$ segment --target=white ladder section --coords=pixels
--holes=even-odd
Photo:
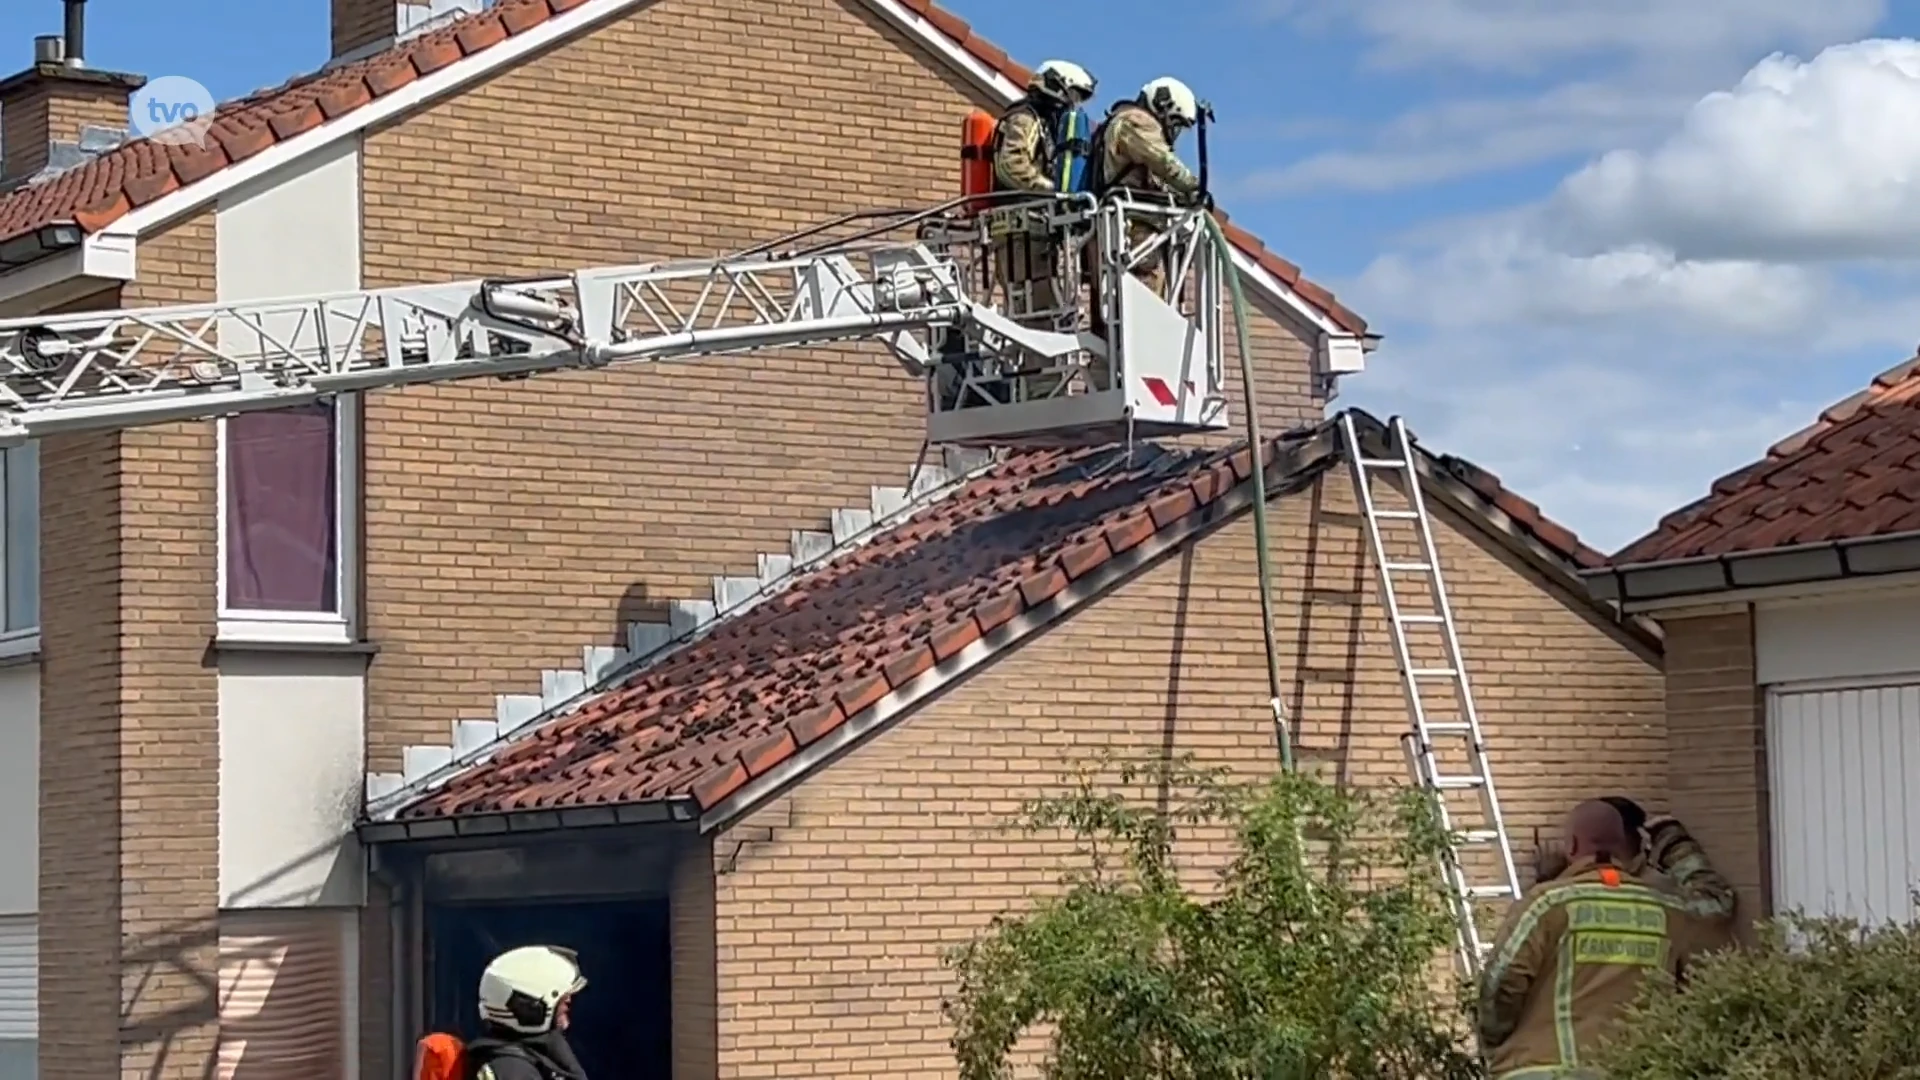
[[[868,241],[790,257],[763,255],[592,268],[542,279],[475,280],[267,300],[181,305],[0,320],[0,445],[13,445],[49,434],[196,419],[303,404],[332,394],[473,378],[514,378],[573,368],[693,358],[864,339],[883,340],[911,375],[926,373],[929,349],[913,332],[964,321],[973,313],[953,258],[915,242]],[[1004,347],[1053,355],[1075,346],[1061,336],[1016,328]]]
[[[1402,738],[1417,783],[1432,794],[1442,826],[1455,838],[1442,867],[1457,921],[1459,959],[1468,975],[1478,974],[1492,935],[1482,932],[1479,907],[1485,902],[1518,899],[1521,893],[1508,832],[1498,797],[1445,583],[1431,523],[1415,466],[1413,441],[1400,417],[1389,421],[1390,458],[1369,458],[1362,445],[1351,410],[1341,416],[1343,441],[1376,570],[1395,655],[1409,707],[1412,728]],[[1371,480],[1378,474],[1398,474],[1408,509],[1384,509],[1375,502]],[[1459,828],[1463,792],[1478,796],[1476,828]],[[1423,581],[1427,596],[1422,602],[1410,579]],[[1412,562],[1395,552],[1412,547]],[[1417,648],[1413,634],[1427,633]]]

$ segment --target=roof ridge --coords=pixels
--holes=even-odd
[[[546,707],[517,726],[407,785],[368,802],[367,813],[375,818],[432,792],[463,770],[482,763],[542,725],[569,713],[716,632],[722,625],[740,617],[772,597],[787,590],[801,578],[825,569],[843,556],[866,545],[884,533],[906,525],[914,517],[1007,463],[1003,456],[986,462],[910,498],[898,510],[874,520],[868,527],[839,542],[810,562],[794,565],[741,602],[716,614],[715,618],[675,636],[650,651],[602,673],[581,692],[554,706]]]

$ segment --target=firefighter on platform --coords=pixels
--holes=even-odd
[[[1092,99],[1097,82],[1086,69],[1069,61],[1049,60],[1036,69],[1025,96],[1002,116],[994,132],[991,155],[996,190],[1047,194],[1058,190],[1052,174],[1055,151],[1055,129],[1061,114]]]
[[[1063,115],[1084,105],[1094,93],[1096,81],[1086,69],[1067,60],[1050,60],[1038,66],[1029,84],[1027,94],[1001,117],[994,131],[990,151],[995,191],[1055,194],[1056,132]],[[1006,312],[1020,323],[1047,330],[1064,329],[1078,317],[1062,302],[1061,237],[1056,235],[1045,212],[1010,207],[991,224],[995,276],[1006,288]]]
[[[1203,107],[1187,84],[1168,76],[1148,81],[1134,99],[1114,104],[1094,137],[1092,185],[1101,198],[1117,190],[1146,201],[1176,200],[1185,202],[1201,196],[1199,179],[1172,150],[1180,134],[1199,123]],[[1135,272],[1157,294],[1165,285],[1165,260],[1156,256]],[[1137,247],[1157,232],[1162,222],[1137,219],[1128,226],[1128,245]]]
[[[1668,816],[1647,821],[1645,851],[1611,800],[1592,800],[1574,808],[1567,827],[1567,866],[1536,884],[1507,914],[1482,972],[1476,1028],[1482,1052],[1493,1080],[1583,1080],[1601,1077],[1590,1064],[1594,1049],[1610,1034],[1646,978],[1661,970],[1680,979],[1688,958],[1727,941],[1733,918],[1733,891],[1679,822]]]

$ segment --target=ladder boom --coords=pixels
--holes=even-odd
[[[565,276],[505,281],[483,279],[280,299],[164,306],[0,321],[0,445],[14,445],[49,434],[210,417],[293,405],[344,392],[485,377],[512,378],[573,368],[733,354],[765,349],[879,338],[916,377],[926,372],[930,352],[914,332],[961,322],[974,310],[960,289],[958,265],[922,243],[872,241],[796,256],[754,255],[722,260],[689,260],[583,270]]]

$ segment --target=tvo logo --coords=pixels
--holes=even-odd
[[[129,128],[134,134],[164,145],[203,145],[217,106],[210,93],[201,83],[183,76],[164,76],[150,81],[132,96],[129,108]]]

